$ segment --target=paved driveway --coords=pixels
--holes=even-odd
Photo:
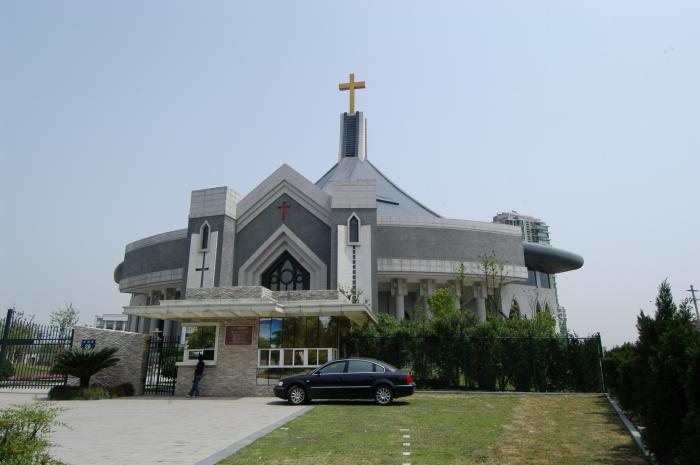
[[[52,450],[52,455],[72,465],[140,465],[159,464],[206,465],[214,463],[308,410],[311,407],[294,407],[273,398],[202,398],[198,399],[138,397],[96,401],[62,401],[55,404],[68,409],[58,418],[71,428],[58,428],[51,438],[56,445]],[[13,403],[22,403],[45,398],[45,394],[0,391],[0,408]]]

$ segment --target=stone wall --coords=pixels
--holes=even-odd
[[[82,339],[95,339],[95,350],[112,347],[119,349],[114,356],[120,359],[116,366],[103,370],[91,377],[90,384],[109,385],[115,385],[130,382],[134,387],[136,395],[142,395],[145,378],[146,374],[149,336],[144,334],[84,327],[75,327],[73,341],[73,348],[80,348]],[[77,378],[69,377],[69,384],[78,384]]]
[[[226,320],[219,322],[218,351],[216,365],[206,366],[200,386],[200,395],[205,396],[229,396],[233,397],[246,396],[273,396],[273,386],[256,386],[258,338],[258,318],[239,318]],[[251,345],[247,346],[233,345],[225,345],[225,329],[226,325],[245,325],[252,326],[253,335]],[[178,372],[175,392],[175,396],[183,396],[187,395],[191,387],[194,375],[194,365],[178,366]]]

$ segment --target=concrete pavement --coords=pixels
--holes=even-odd
[[[63,401],[54,403],[66,409],[58,419],[70,428],[58,428],[50,438],[57,445],[52,448],[51,455],[71,465],[147,465],[151,464],[204,465],[212,464],[311,408],[290,406],[276,398],[203,398],[197,399],[179,398],[133,397],[98,401]],[[15,391],[0,391],[0,409],[10,404],[45,399],[45,393]]]

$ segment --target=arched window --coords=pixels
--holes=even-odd
[[[509,316],[510,319],[520,319],[520,308],[519,303],[515,297],[513,297],[511,304],[511,306]]]
[[[359,234],[360,224],[359,220],[357,216],[353,214],[350,218],[348,222],[348,243],[355,244],[359,243]]]
[[[206,250],[208,249],[209,237],[209,225],[205,223],[202,228],[201,231],[201,248],[202,250]]]
[[[306,290],[310,289],[310,273],[300,265],[298,261],[291,256],[288,252],[284,252],[262,275],[262,285],[269,289],[277,291],[300,290]]]

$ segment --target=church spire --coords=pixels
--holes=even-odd
[[[355,90],[365,88],[365,81],[355,81],[353,72],[349,77],[349,82],[339,84],[339,91],[349,91],[349,112],[341,113],[340,130],[339,159],[348,158],[358,158],[363,161],[367,158],[366,145],[366,120],[362,111],[355,111]]]

